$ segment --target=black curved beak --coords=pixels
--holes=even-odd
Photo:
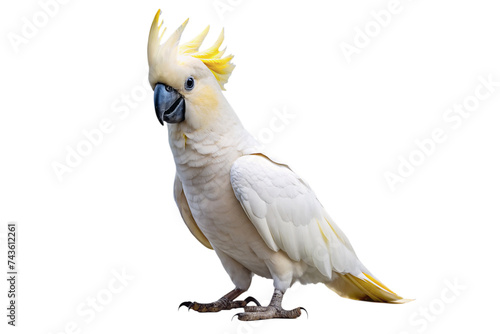
[[[161,83],[157,83],[154,90],[154,101],[156,114],[158,119],[163,126],[165,121],[168,123],[178,123],[184,121],[185,117],[185,102],[183,97],[175,90],[171,87]]]

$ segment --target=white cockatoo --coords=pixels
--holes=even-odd
[[[223,40],[223,31],[214,45],[203,51],[198,50],[208,32],[208,27],[194,39],[183,44],[179,42],[187,20],[162,44],[161,40],[165,31],[159,21],[161,10],[157,12],[151,27],[148,44],[149,82],[153,88],[156,114],[161,124],[167,121],[169,141],[176,166],[174,197],[183,219],[192,234],[205,246],[214,250],[235,286],[234,290],[212,303],[185,302],[180,305],[201,312],[212,312],[243,307],[245,312],[237,314],[240,320],[252,320],[276,318],[295,318],[301,315],[301,307],[285,311],[281,305],[284,292],[295,283],[323,283],[341,296],[358,300],[393,303],[401,303],[407,301],[393,292],[373,276],[357,257],[347,237],[333,221],[308,185],[286,165],[274,161],[260,149],[260,145],[245,129],[222,93],[223,88],[233,69],[232,56],[223,56],[225,50],[219,50]],[[252,296],[240,301],[234,300],[249,288],[254,274],[273,280],[275,290],[269,305],[261,306]],[[247,305],[251,300],[256,306]]]

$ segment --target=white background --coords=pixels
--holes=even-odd
[[[494,1],[400,1],[400,12],[348,62],[340,47],[342,42],[352,44],[357,31],[374,20],[370,12],[386,9],[390,1],[265,1],[261,0],[181,1],[70,1],[60,6],[38,31],[15,49],[8,37],[22,34],[23,25],[43,10],[39,2],[31,0],[0,4],[1,46],[0,183],[1,273],[6,271],[5,225],[12,220],[18,223],[19,243],[18,328],[6,326],[7,284],[3,278],[0,285],[1,333],[9,333],[211,333],[269,333],[273,330],[294,333],[322,331],[334,333],[419,333],[486,332],[496,327],[498,291],[499,158],[500,86],[456,130],[443,120],[444,111],[474,94],[481,75],[500,81],[500,22]],[[363,263],[396,293],[416,301],[402,305],[364,303],[341,298],[322,285],[295,286],[285,295],[284,307],[307,307],[309,318],[246,323],[230,319],[238,310],[203,315],[176,308],[183,300],[214,301],[233,287],[215,254],[199,244],[183,224],[172,197],[174,166],[167,140],[167,128],[159,125],[153,109],[152,92],[141,85],[147,73],[146,46],[151,21],[157,9],[161,7],[169,33],[189,17],[185,38],[192,37],[210,23],[208,46],[225,26],[225,43],[237,66],[227,86],[226,96],[248,129],[258,137],[271,125],[276,110],[292,112],[294,117],[267,145],[311,184],[318,197],[350,239]],[[429,138],[434,128],[444,129],[448,138],[392,192],[383,174],[397,171],[399,155],[407,158],[417,147],[414,141]],[[68,151],[87,139],[82,132],[96,129],[104,118],[113,121],[112,131],[79,164],[59,180],[53,168],[54,161],[64,164]],[[272,294],[272,281],[256,277],[248,294],[267,304]],[[116,294],[109,291],[108,284],[119,287],[112,273],[124,270],[133,278]],[[96,297],[106,304],[90,320],[88,300]],[[449,284],[459,284],[458,291],[449,290]],[[215,7],[229,5],[223,13]],[[130,107],[124,101],[133,94]]]

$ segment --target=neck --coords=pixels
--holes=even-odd
[[[211,126],[205,126],[195,129],[186,122],[169,125],[169,140],[173,155],[176,165],[178,174],[184,174],[188,178],[191,173],[200,173],[199,169],[204,169],[207,167],[212,170],[216,167],[214,171],[218,169],[222,171],[228,169],[236,159],[257,145],[256,141],[244,128],[238,118],[229,105],[225,108],[219,109],[221,111],[217,117],[222,117],[223,121],[216,121],[211,123]]]

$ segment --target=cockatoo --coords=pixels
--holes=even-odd
[[[259,143],[246,130],[222,93],[234,66],[231,62],[233,56],[223,56],[225,50],[219,50],[223,40],[223,30],[213,46],[203,51],[198,50],[208,32],[208,27],[192,40],[183,44],[178,43],[188,21],[187,19],[164,43],[160,43],[166,29],[159,21],[160,9],[154,18],[150,31],[148,45],[149,81],[153,89],[156,115],[161,124],[168,123],[168,137],[176,168],[174,187],[174,197],[182,218],[193,235],[206,247],[214,250],[234,285],[234,289],[213,303],[184,302],[180,305],[201,312],[214,312],[244,307],[244,313],[237,313],[238,319],[245,321],[276,318],[298,318],[301,314],[301,306],[291,310],[282,309],[283,294],[295,283],[322,283],[343,297],[359,300],[392,303],[402,303],[407,301],[393,292],[383,284],[361,263],[346,236],[331,218],[306,182],[284,164],[272,160],[260,147]],[[240,301],[235,299],[249,289],[254,274],[273,280],[275,290],[268,306],[261,306],[252,296]],[[257,306],[246,305],[253,301]]]

